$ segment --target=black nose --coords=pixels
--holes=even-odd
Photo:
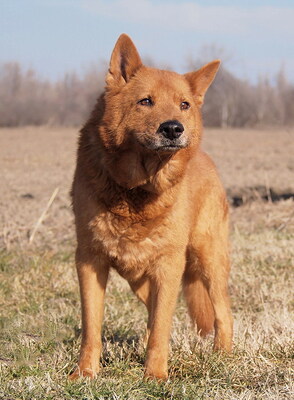
[[[175,120],[169,120],[164,122],[160,125],[157,132],[163,134],[163,136],[171,140],[179,138],[182,134],[184,130],[183,126],[179,121]]]

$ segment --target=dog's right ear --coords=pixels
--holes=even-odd
[[[192,91],[195,97],[196,103],[200,106],[203,104],[204,96],[207,90],[214,79],[220,65],[220,60],[214,60],[204,66],[198,70],[193,72],[187,73],[183,76],[188,80]]]
[[[141,59],[135,46],[129,36],[125,34],[121,34],[117,41],[113,51],[111,57],[108,73],[106,79],[107,86],[121,86],[125,84],[136,72],[142,65]]]

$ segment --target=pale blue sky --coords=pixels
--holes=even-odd
[[[0,0],[0,61],[18,61],[26,67],[33,67],[41,76],[55,79],[62,76],[65,71],[71,70],[82,71],[90,64],[108,60],[116,40],[120,33],[125,32],[131,36],[143,57],[151,57],[158,65],[169,65],[179,72],[185,72],[188,58],[197,58],[202,46],[214,44],[218,47],[224,48],[228,56],[225,61],[226,67],[240,77],[255,81],[260,74],[272,78],[283,65],[290,80],[294,83],[294,0],[249,0],[245,1],[235,0],[182,0],[21,0]]]

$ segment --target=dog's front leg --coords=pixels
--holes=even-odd
[[[147,356],[145,364],[145,378],[155,378],[165,380],[168,376],[168,355],[169,339],[173,313],[176,303],[183,273],[185,262],[184,254],[182,257],[176,257],[173,259],[165,260],[157,270],[155,279],[151,279],[152,305],[152,320],[150,326],[150,334],[147,346]]]
[[[76,256],[76,263],[79,282],[82,310],[82,339],[78,366],[74,372],[70,375],[70,379],[73,380],[81,376],[86,376],[94,379],[99,371],[100,356],[102,348],[101,333],[101,328],[103,316],[104,304],[104,295],[108,277],[109,267],[106,259],[102,256],[83,251],[77,249]]]

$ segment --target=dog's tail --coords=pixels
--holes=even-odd
[[[187,303],[188,309],[189,314],[195,327],[200,335],[204,337],[210,332],[211,332],[214,326],[215,316],[212,304],[206,287],[201,279],[197,279],[192,281],[184,277],[183,284],[183,290],[185,298]]]

